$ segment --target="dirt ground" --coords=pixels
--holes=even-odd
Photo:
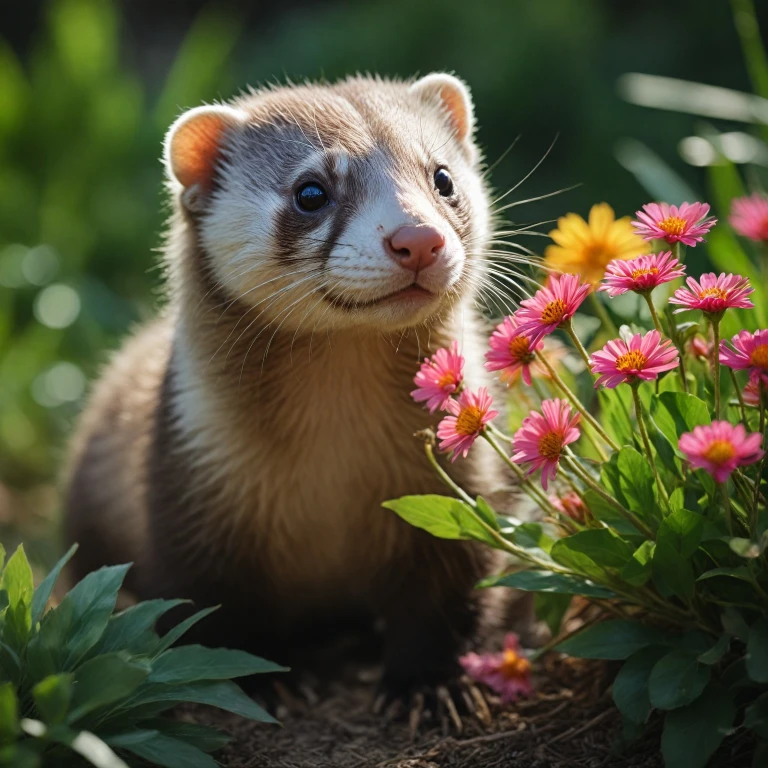
[[[204,719],[224,727],[235,738],[217,759],[230,768],[542,768],[659,768],[663,765],[659,752],[661,726],[653,721],[642,740],[620,751],[621,720],[611,701],[610,682],[616,670],[609,665],[563,658],[551,653],[538,665],[535,696],[504,707],[490,693],[487,697],[490,717],[464,714],[460,734],[447,713],[433,719],[412,736],[408,718],[392,719],[372,713],[375,670],[354,668],[320,691],[305,687],[302,699],[291,703],[291,694],[284,694],[289,704],[277,707],[283,727],[263,726],[220,714],[206,713]],[[721,768],[749,768],[751,743],[736,739],[716,755],[712,765]]]

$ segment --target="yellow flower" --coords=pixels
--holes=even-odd
[[[629,216],[616,220],[613,209],[607,203],[599,203],[591,208],[588,221],[571,212],[558,220],[558,228],[548,234],[556,244],[548,246],[545,251],[545,263],[547,267],[563,272],[581,275],[584,280],[595,285],[603,278],[607,264],[614,259],[632,259],[648,251],[648,245],[633,232]]]

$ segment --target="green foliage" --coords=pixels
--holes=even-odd
[[[112,768],[150,763],[171,768],[194,766],[212,768],[217,764],[209,754],[227,743],[227,737],[214,729],[164,718],[162,714],[181,702],[207,704],[266,724],[276,721],[232,682],[232,678],[284,671],[282,667],[238,650],[212,649],[197,645],[176,647],[172,645],[194,621],[210,613],[210,608],[199,612],[161,638],[153,627],[161,616],[184,601],[158,600],[141,603],[114,614],[115,602],[128,566],[103,568],[85,577],[55,606],[45,611],[55,580],[74,548],[60,561],[36,591],[23,548],[17,548],[0,574],[0,766],[79,765],[81,758],[97,767]]]

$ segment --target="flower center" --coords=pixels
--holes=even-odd
[[[509,342],[508,350],[511,356],[514,359],[521,362],[528,363],[534,359],[534,355],[530,351],[530,342],[528,337],[524,336],[517,336]]]
[[[467,406],[460,411],[456,424],[456,431],[460,434],[468,436],[478,433],[482,427],[482,418],[484,414],[483,410],[476,406]]]
[[[715,464],[723,464],[730,460],[735,456],[736,452],[735,448],[731,442],[726,440],[714,440],[703,454],[705,458]]]
[[[563,444],[562,436],[558,432],[551,431],[540,437],[538,448],[540,455],[545,458],[550,459],[559,457],[562,450]]]
[[[437,383],[438,387],[442,389],[448,386],[455,385],[456,383],[456,378],[453,372],[448,371],[438,378]]]
[[[518,679],[526,676],[530,670],[530,662],[525,658],[520,656],[511,649],[508,649],[503,652],[503,660],[499,667],[500,674],[507,680]]]
[[[652,268],[638,269],[634,270],[631,274],[631,277],[635,280],[640,277],[651,274],[658,274],[659,272],[658,268],[654,267],[650,267]]]
[[[751,363],[755,366],[768,369],[768,344],[761,344],[756,346],[751,355]]]
[[[622,372],[628,372],[634,370],[639,370],[643,368],[648,361],[647,357],[638,350],[632,350],[618,357],[616,361],[616,370]]]
[[[709,298],[713,297],[725,300],[728,298],[728,294],[724,289],[716,287],[710,287],[712,288],[703,289],[699,294],[699,298]]]
[[[545,307],[541,315],[541,322],[546,324],[559,323],[561,322],[568,306],[563,299],[558,298],[548,303]]]
[[[681,235],[684,231],[686,227],[686,223],[684,219],[677,217],[671,216],[659,222],[658,227],[668,234],[673,235]]]

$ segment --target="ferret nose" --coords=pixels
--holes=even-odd
[[[404,225],[397,230],[385,242],[389,253],[403,268],[416,272],[425,269],[437,261],[445,244],[445,237],[439,230],[432,226],[426,225]]]

